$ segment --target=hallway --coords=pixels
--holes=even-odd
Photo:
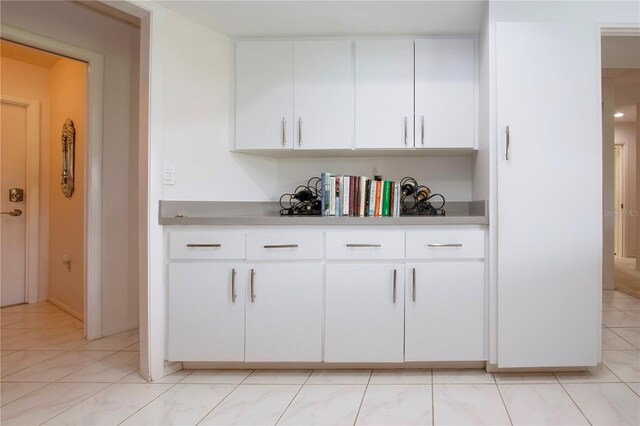
[[[615,288],[617,290],[640,299],[640,271],[636,269],[636,258],[627,258],[615,256],[614,265],[614,276]]]

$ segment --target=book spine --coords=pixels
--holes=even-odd
[[[354,214],[354,200],[356,184],[355,180],[356,180],[354,176],[350,176],[349,181],[349,199],[348,212],[348,216],[353,216]]]
[[[367,196],[367,186],[366,188],[367,178],[365,177],[361,177],[360,192],[360,196],[359,200],[360,202],[359,215],[360,217],[364,217],[366,213],[365,207],[365,203]]]
[[[336,177],[332,176],[329,179],[329,216],[334,216],[335,214],[335,195],[336,193],[335,188],[335,178]]]
[[[348,216],[348,202],[349,198],[348,194],[349,188],[349,177],[347,176],[343,176],[343,178],[342,178],[344,182],[343,186],[341,189],[342,198],[341,199],[342,212],[342,216]]]
[[[358,216],[359,214],[359,204],[358,199],[359,201],[360,185],[360,179],[357,175],[356,177],[354,177],[355,184],[354,191],[354,204],[352,212],[353,217],[354,216]]]
[[[389,192],[390,194],[389,199],[388,216],[394,216],[395,196],[395,182],[391,181],[389,187]]]
[[[376,181],[374,181],[370,180],[369,202],[368,215],[372,217],[375,216],[375,201],[376,185]]]
[[[377,217],[381,216],[381,210],[382,182],[380,181],[376,181],[376,186],[375,207],[375,216]]]
[[[335,216],[339,216],[341,215],[341,211],[342,203],[341,205],[342,194],[343,184],[343,180],[342,176],[336,176],[336,199],[335,204],[336,202],[335,211]]]
[[[395,196],[394,201],[395,199],[394,208],[394,216],[399,218],[400,214],[400,187],[399,183],[396,183],[395,186],[394,190]]]
[[[381,216],[388,216],[389,214],[390,189],[390,182],[388,181],[384,181],[383,195],[382,206],[382,211]]]

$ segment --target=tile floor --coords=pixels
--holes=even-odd
[[[640,300],[616,291],[605,291],[603,299],[603,363],[587,372],[574,373],[490,374],[480,370],[363,370],[317,371],[183,370],[148,384],[138,374],[139,347],[137,329],[87,343],[82,336],[82,324],[48,303],[11,307],[0,311],[1,337],[1,424],[155,425],[168,424],[190,425],[265,424],[301,425],[312,424],[412,425],[417,424],[474,424],[640,425]]]

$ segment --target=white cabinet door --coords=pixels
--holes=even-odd
[[[405,315],[405,361],[481,361],[485,359],[484,352],[484,306],[485,294],[483,262],[436,262],[432,263],[407,264]]]
[[[355,42],[355,148],[413,148],[414,78],[414,40],[360,40]]]
[[[295,120],[294,127],[296,131],[294,137],[296,149],[351,149],[353,140],[353,64],[352,41],[294,41],[294,68]]]
[[[402,264],[327,264],[326,268],[325,323],[325,362],[403,362],[404,316],[404,269]]]
[[[249,265],[249,281],[246,299],[246,362],[318,362],[322,360],[323,277],[322,264],[300,263],[264,263]]]
[[[243,264],[198,263],[170,263],[169,267],[168,318],[168,359],[172,361],[244,361],[244,326],[246,273]]]
[[[236,149],[292,149],[294,128],[293,117],[293,41],[237,41],[236,46]]]
[[[601,188],[602,136],[598,126],[601,115],[597,93],[598,81],[594,28],[589,25],[523,23],[497,23],[497,101],[498,157],[497,161],[498,201],[497,241],[498,259],[497,282],[498,300],[497,361],[499,367],[551,367],[596,365],[599,357],[599,300],[601,296],[602,204]]]
[[[419,39],[415,41],[415,147],[420,148],[474,148],[474,85],[475,77],[474,38],[435,38],[433,39]]]

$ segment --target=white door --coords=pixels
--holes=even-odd
[[[355,42],[355,148],[413,148],[414,78],[414,40],[360,40]]]
[[[597,123],[601,113],[596,89],[598,81],[593,25],[518,23],[497,23],[497,69],[498,191],[497,234],[498,348],[497,359],[499,367],[550,367],[595,365],[599,357],[599,300],[601,296],[602,206],[602,142]]]
[[[1,279],[0,306],[6,306],[25,302],[26,274],[26,202],[10,202],[9,197],[10,188],[25,189],[27,176],[26,172],[27,138],[27,107],[2,102],[0,117],[1,121],[0,146],[1,163],[0,168],[1,177],[0,200],[1,221],[0,234],[1,245],[0,250],[1,260],[0,271]],[[12,216],[6,213],[17,210],[23,213],[18,216]]]
[[[244,266],[240,264],[198,263],[169,263],[169,291],[168,300],[169,304],[168,325],[168,359],[172,361],[244,361],[245,292],[247,277]]]
[[[326,268],[325,325],[325,362],[403,362],[404,322],[404,267],[400,264],[328,264]]]
[[[295,41],[294,46],[294,66],[295,120],[294,127],[296,131],[294,137],[296,149],[352,149],[353,133],[353,64],[352,41]]]
[[[247,362],[319,362],[322,358],[323,283],[322,265],[311,263],[263,263],[248,265],[249,281],[246,297],[246,347],[245,358]]]
[[[474,38],[433,38],[435,39],[415,39],[415,148],[474,148],[474,85],[475,77]]]
[[[236,47],[236,149],[292,149],[294,141],[293,104],[293,41],[237,41]]]
[[[484,361],[484,306],[485,294],[483,262],[433,262],[428,263],[407,264],[405,315],[405,361]]]

